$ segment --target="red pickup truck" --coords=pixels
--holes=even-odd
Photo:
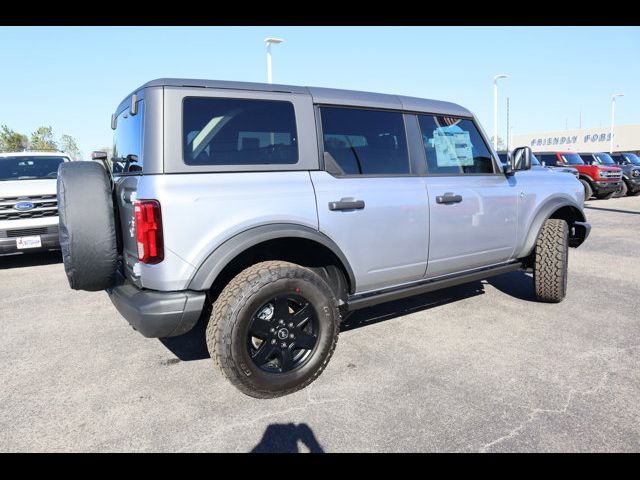
[[[579,174],[579,180],[583,184],[585,191],[585,201],[594,195],[599,199],[606,199],[610,198],[622,188],[622,170],[618,167],[613,167],[598,165],[586,165],[580,155],[574,152],[536,152],[535,154],[541,163],[546,166],[569,166],[578,170]]]

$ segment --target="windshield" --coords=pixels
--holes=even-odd
[[[594,155],[598,160],[600,164],[605,165],[616,165],[616,164],[610,155],[606,153],[596,153],[598,154],[594,154]]]
[[[65,157],[57,156],[8,156],[6,157],[0,157],[0,181],[15,180],[46,179],[56,179],[58,167],[65,159]]]
[[[630,153],[626,153],[625,155],[624,153],[624,157],[634,165],[639,166],[640,166],[640,158],[635,154]]]
[[[584,163],[582,159],[578,154],[574,153],[566,153],[568,154],[563,154],[561,155],[562,157],[568,165],[584,165]]]

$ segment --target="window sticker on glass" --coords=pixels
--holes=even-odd
[[[463,130],[456,125],[436,129],[433,133],[434,148],[436,153],[437,165],[441,167],[470,166],[474,164],[474,160],[472,150],[472,145],[469,132]]]

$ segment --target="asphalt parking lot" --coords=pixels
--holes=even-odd
[[[58,253],[0,257],[0,317],[2,321],[0,381],[0,451],[412,451],[639,451],[640,439],[640,196],[589,202],[586,213],[594,228],[585,246],[571,251],[568,299],[556,306],[532,302],[531,279],[523,273],[511,274],[357,312],[346,321],[335,353],[324,374],[307,389],[275,400],[257,400],[241,394],[220,377],[196,331],[187,335],[163,341],[141,337],[119,316],[105,294],[70,291]]]

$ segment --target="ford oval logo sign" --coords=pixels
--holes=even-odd
[[[35,208],[34,204],[30,202],[20,202],[16,204],[15,203],[14,209],[21,211],[26,211]]]

